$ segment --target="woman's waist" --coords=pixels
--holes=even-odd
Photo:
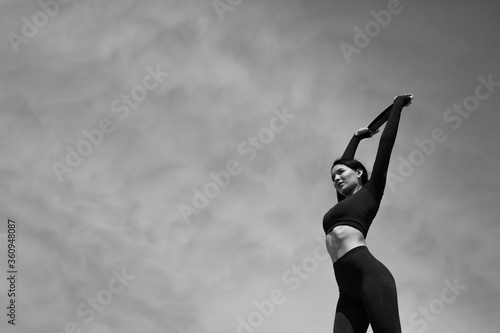
[[[364,234],[357,225],[353,225],[352,223],[345,222],[347,223],[341,223],[337,224],[326,234],[331,236],[335,242],[339,244],[343,242],[361,241],[364,242],[365,238]]]
[[[365,238],[362,232],[356,228],[352,226],[348,225],[338,225],[333,228],[326,236],[326,247],[334,263],[337,260],[350,250],[354,248],[362,245],[366,246]]]
[[[344,219],[338,219],[334,221],[330,221],[330,223],[323,225],[326,234],[330,234],[334,229],[337,230],[336,233],[342,234],[346,231],[351,230],[359,231],[365,239],[368,232],[371,222],[361,221],[357,219],[346,218]],[[347,226],[351,228],[339,228],[341,227],[345,227]]]

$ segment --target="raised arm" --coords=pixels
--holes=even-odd
[[[372,137],[374,134],[378,133],[378,130],[373,130],[369,128],[365,127],[366,128],[362,128],[355,132],[341,158],[344,159],[354,159],[356,151],[360,141],[363,139]]]
[[[378,132],[378,130],[373,131],[368,128],[361,128],[354,134],[349,143],[341,158],[344,159],[354,159],[355,155],[355,153],[359,144],[362,139],[369,138]],[[338,202],[342,201],[345,197],[337,191],[337,196]]]
[[[359,144],[359,143],[362,139],[361,137],[355,134],[354,134],[349,143],[341,158],[344,159],[354,159],[355,153]],[[338,202],[339,202],[345,199],[345,196],[344,196],[337,191],[337,198]]]
[[[398,96],[394,101],[393,106],[385,127],[380,139],[379,145],[375,161],[373,167],[371,178],[365,186],[377,195],[382,196],[383,194],[386,182],[388,168],[393,147],[396,139],[402,108],[410,103],[411,103],[412,95],[406,95]]]
[[[341,158],[344,159],[354,159],[355,155],[355,153],[359,144],[359,143],[362,139],[361,137],[355,134],[354,134],[349,143]]]

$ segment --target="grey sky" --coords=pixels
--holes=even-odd
[[[158,1],[72,1],[43,8],[37,1],[0,1],[1,34],[0,142],[4,156],[0,159],[2,222],[0,229],[1,267],[5,272],[7,219],[18,222],[18,304],[15,330],[2,312],[1,332],[62,332],[71,321],[83,332],[177,332],[181,333],[330,332],[338,294],[330,259],[324,256],[322,217],[336,201],[328,170],[333,160],[341,155],[354,131],[368,124],[396,95],[411,92],[416,96],[413,105],[404,110],[390,166],[390,178],[380,210],[366,240],[371,251],[393,272],[398,286],[401,321],[405,332],[498,332],[500,292],[498,144],[500,88],[498,33],[499,4],[494,1],[376,1],[220,0],[218,10],[211,0]],[[371,171],[380,134],[361,143],[357,156]],[[277,301],[268,317],[260,308],[272,299]],[[347,57],[341,46],[348,44],[358,50]],[[1,279],[1,292],[8,290],[7,280]],[[454,283],[463,288],[442,292]],[[424,308],[433,318],[425,320]],[[88,299],[97,299],[93,309]],[[5,313],[5,297],[0,302]]]

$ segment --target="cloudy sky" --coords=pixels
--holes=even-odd
[[[1,214],[0,235],[2,332],[131,332],[212,333],[331,332],[338,292],[330,259],[325,256],[322,217],[337,200],[328,174],[332,161],[341,155],[354,131],[366,125],[399,94],[411,92],[417,97],[403,113],[390,167],[390,178],[379,212],[367,237],[368,248],[391,270],[397,282],[401,320],[404,332],[499,332],[500,284],[498,136],[500,89],[497,1],[469,1],[223,0],[141,1],[119,0],[62,1],[1,0],[0,74]],[[7,220],[16,224],[16,326],[7,323]],[[361,143],[357,156],[371,171],[380,134]]]

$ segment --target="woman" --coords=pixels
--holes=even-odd
[[[413,98],[412,94],[395,97],[386,126],[381,137],[371,176],[369,180],[366,169],[361,163],[354,159],[355,152],[360,141],[365,138],[369,138],[379,131],[363,128],[356,132],[341,158],[335,161],[331,170],[331,178],[337,191],[338,203],[325,214],[323,222],[323,227],[326,234],[326,245],[332,259],[336,278],[339,288],[339,295],[334,324],[334,333],[361,332],[365,333],[370,323],[374,333],[401,333],[401,328],[398,310],[396,286],[392,275],[386,267],[370,254],[366,246],[365,240],[371,223],[376,216],[383,194],[391,152],[396,138],[402,108],[409,105]]]

